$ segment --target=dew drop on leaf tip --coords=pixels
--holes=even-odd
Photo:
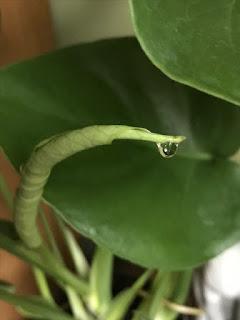
[[[174,156],[176,153],[178,149],[178,144],[176,143],[170,142],[166,142],[164,143],[157,143],[157,146],[160,153],[162,157],[166,158],[170,158]]]

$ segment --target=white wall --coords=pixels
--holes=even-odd
[[[54,26],[58,44],[61,47],[80,42],[96,40],[97,39],[113,37],[118,37],[133,34],[133,30],[129,10],[128,0],[49,0],[51,9]]]

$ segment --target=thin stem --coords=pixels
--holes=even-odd
[[[61,286],[65,291],[73,314],[76,319],[87,320],[91,320],[91,318],[86,311],[82,301],[75,289],[74,290],[71,286],[62,284]],[[49,226],[43,209],[41,208],[40,210],[40,214],[47,234],[48,240],[51,246],[53,252],[61,264],[64,264],[64,261],[53,234]],[[64,223],[57,218],[57,222],[62,232],[64,233],[66,227],[65,227]],[[68,232],[70,232],[69,229]]]
[[[81,299],[78,294],[71,286],[62,284],[62,287],[65,291],[73,314],[76,319],[87,320],[91,320],[90,316],[87,313]],[[53,252],[61,264],[65,264],[55,239],[49,226],[43,209],[41,207],[40,214],[43,222],[48,238],[50,244]],[[65,227],[63,223],[59,223],[59,219],[57,219],[57,221],[61,230]]]
[[[171,310],[180,314],[192,316],[196,316],[199,317],[204,315],[204,310],[199,308],[191,307],[180,304],[175,303],[167,300],[164,300],[163,302],[166,307],[167,307]]]
[[[64,237],[64,239],[67,245],[77,273],[83,278],[87,278],[89,271],[89,266],[86,258],[80,247],[77,242],[72,232],[71,231],[59,217],[56,217],[56,219]]]
[[[42,197],[44,187],[48,180],[52,168],[59,162],[83,150],[89,149],[101,145],[111,144],[114,140],[121,139],[140,140],[153,142],[158,144],[167,143],[173,143],[178,144],[182,142],[185,138],[181,136],[168,136],[152,133],[145,129],[119,125],[107,126],[93,126],[60,134],[43,141],[35,148],[29,160],[23,169],[21,183],[15,200],[14,213],[15,225],[19,235],[23,242],[28,246],[32,248],[36,248],[40,246],[42,241],[36,223],[36,218],[40,201]]]
[[[110,251],[104,248],[97,247],[95,253],[93,257],[89,278],[90,284],[90,292],[88,302],[90,310],[94,312],[94,314],[98,315],[103,314],[108,308],[110,304],[112,297],[112,284],[113,264],[114,260],[113,255]]]
[[[40,207],[39,209],[40,217],[44,227],[49,244],[52,251],[56,257],[57,259],[58,257],[59,261],[63,261],[62,260],[61,254],[55,239],[53,234],[50,228],[46,217],[45,214],[44,210]]]
[[[43,297],[51,303],[55,303],[51,293],[47,280],[45,273],[40,269],[35,267],[33,267],[33,271],[36,282],[39,290]],[[14,201],[13,195],[6,182],[5,178],[1,175],[0,176],[0,191],[10,210],[13,211]]]
[[[60,307],[50,305],[41,299],[35,296],[26,296],[14,294],[0,289],[0,299],[8,303],[17,307],[25,317],[30,318],[46,319],[51,320],[74,320],[74,318],[69,315],[59,308]]]
[[[55,302],[53,298],[48,284],[47,279],[44,273],[39,269],[35,267],[33,267],[33,270],[36,281],[38,285],[39,290],[43,298],[50,302],[51,304],[55,304]]]
[[[65,285],[71,286],[73,288],[81,295],[87,295],[89,291],[89,287],[88,283],[84,280],[80,279],[71,272],[61,263],[57,257],[53,256],[52,252],[49,251],[47,247],[41,246],[41,247],[31,251],[36,252],[40,255],[42,265],[45,261],[45,264],[50,273],[51,272],[55,278],[59,279],[59,281]]]
[[[124,319],[125,315],[127,312],[130,306],[136,297],[139,291],[144,285],[149,278],[151,276],[152,272],[151,270],[146,270],[135,282],[131,287],[121,292],[116,296],[114,298],[111,302],[108,309],[105,314],[101,319],[108,320],[120,320]]]
[[[200,310],[189,308],[183,305],[187,297],[189,291],[189,287],[191,282],[192,270],[188,271],[178,272],[173,272],[163,273],[159,271],[155,278],[150,291],[149,294],[145,295],[144,299],[136,311],[134,316],[133,316],[132,320],[140,320],[144,318],[154,320],[175,320],[180,312],[186,311],[186,313],[196,313],[200,314]]]
[[[192,270],[188,270],[190,271],[184,271],[179,273],[178,279],[175,282],[175,290],[168,296],[166,296],[166,299],[169,300],[175,304],[179,305],[183,305],[184,304],[186,300],[188,295],[192,277]],[[170,320],[175,320],[179,314],[178,310],[166,305],[163,300],[163,302],[160,307],[157,314],[157,319]]]
[[[176,281],[176,279],[173,273],[167,273],[163,274],[159,272],[157,276],[154,284],[153,287],[152,299],[150,304],[149,309],[148,315],[150,319],[155,319],[159,309],[159,306],[162,302],[164,298],[170,296],[174,288]]]
[[[82,302],[78,295],[74,289],[68,285],[61,284],[65,290],[68,297],[71,308],[74,315],[76,319],[87,320],[91,320],[90,316],[86,312]],[[45,273],[40,269],[36,267],[32,267],[35,279],[39,290],[43,298],[44,298],[52,304],[56,304],[52,296],[47,280]],[[48,240],[54,254],[61,264],[63,263],[63,260],[54,237],[47,221],[44,210],[40,206],[39,210],[40,212],[40,216],[44,226]],[[11,210],[13,207],[13,196],[6,183],[4,177],[0,176],[0,191],[4,197],[5,200],[10,208]]]
[[[69,302],[71,307],[71,309],[75,318],[81,320],[93,320],[93,318],[89,315],[85,309],[84,305],[82,301],[79,297],[77,293],[70,287],[65,287],[66,293],[68,297]]]

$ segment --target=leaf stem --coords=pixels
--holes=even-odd
[[[55,239],[48,222],[43,208],[39,207],[39,212],[42,223],[45,230],[47,239],[49,244],[49,246],[51,250],[55,256],[55,257],[59,259],[60,262],[61,258],[61,254]]]
[[[33,268],[34,275],[38,286],[38,288],[43,298],[49,302],[49,303],[54,304],[55,304],[55,302],[53,298],[48,284],[47,279],[44,272],[39,269],[40,268],[34,267]]]
[[[64,291],[65,290],[69,303],[71,309],[73,314],[76,319],[87,320],[91,320],[90,316],[88,314],[78,293],[74,287],[64,284],[60,283]],[[56,257],[59,261],[59,263],[64,264],[64,261],[53,234],[49,226],[43,210],[40,211],[40,212],[42,220],[46,230],[49,242],[51,246],[52,250]],[[64,228],[66,228],[63,222],[58,219],[57,217],[57,221],[60,228],[62,232],[64,232]],[[68,232],[70,233],[69,229]]]
[[[189,270],[185,271],[179,272],[178,277],[174,282],[175,286],[175,290],[170,293],[170,295],[164,297],[168,300],[169,300],[175,304],[179,305],[183,305],[184,304],[186,300],[188,295],[192,277],[192,270]],[[167,320],[175,320],[180,312],[175,308],[175,309],[166,304],[165,300],[163,300],[157,313],[156,319]]]
[[[36,267],[33,267],[33,271],[36,282],[39,290],[43,297],[48,301],[53,304],[55,303],[50,290],[45,273],[40,269]],[[5,179],[4,176],[0,175],[0,192],[3,196],[11,212],[13,211],[14,201],[13,195],[7,184]]]
[[[54,136],[44,141],[37,145],[28,161],[23,169],[21,183],[15,200],[14,211],[14,215],[15,225],[19,235],[22,240],[28,247],[35,248],[39,247],[42,241],[36,223],[36,218],[40,201],[42,197],[44,187],[48,180],[52,168],[59,162],[78,152],[95,147],[95,146],[111,144],[114,140],[121,139],[140,140],[153,142],[158,144],[165,143],[173,143],[180,144],[185,138],[181,136],[169,136],[152,133],[145,129],[119,125],[110,125],[108,126],[93,126],[71,131]]]
[[[113,255],[110,251],[104,248],[97,247],[94,255],[91,267],[90,274],[90,290],[88,302],[90,308],[96,315],[104,314],[108,307],[112,298],[112,286],[113,264],[114,260]]]
[[[88,277],[89,271],[89,266],[86,258],[77,241],[72,232],[59,217],[56,216],[56,219],[61,230],[70,254],[75,267],[75,269],[79,276],[85,279]]]

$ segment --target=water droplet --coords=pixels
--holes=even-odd
[[[161,155],[165,158],[169,158],[173,157],[176,153],[178,149],[178,144],[176,143],[171,142],[168,142],[164,143],[157,143],[157,146]]]

